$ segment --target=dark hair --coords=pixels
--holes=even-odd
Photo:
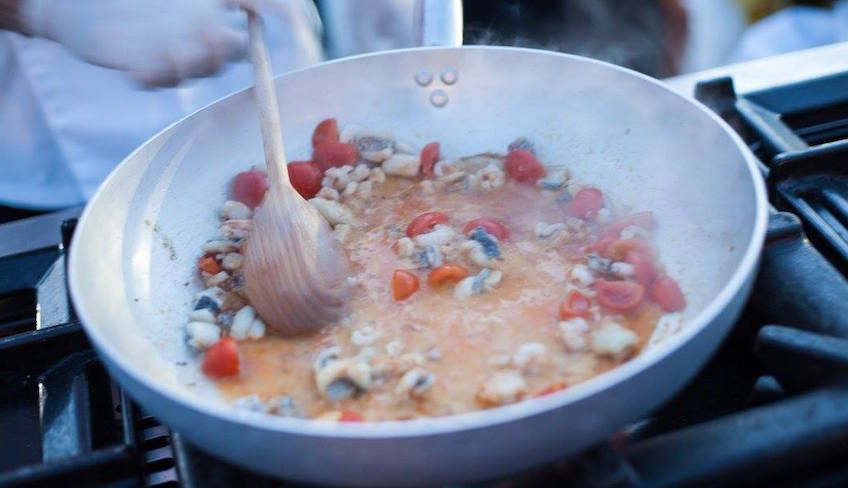
[[[675,46],[669,46],[668,27],[664,9],[665,0],[465,0],[465,44],[491,44],[541,48],[583,55],[629,67],[654,76],[670,75],[674,71],[673,52]]]

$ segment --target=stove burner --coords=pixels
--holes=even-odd
[[[501,486],[673,486],[703,484],[744,484],[845,486],[848,480],[848,284],[842,274],[848,273],[848,96],[848,73],[738,96],[729,77],[699,84],[695,95],[730,123],[756,154],[769,186],[773,208],[761,266],[748,307],[714,358],[685,389],[658,411],[577,457],[496,483]],[[9,243],[0,240],[0,438],[12,440],[0,446],[0,486],[69,485],[217,486],[279,484],[205,455],[144,413],[111,381],[83,333],[67,297],[65,259],[76,220],[61,223],[62,244],[43,237],[45,229],[56,229],[60,220],[79,213],[79,209],[10,224],[0,228],[17,237]],[[18,234],[24,228],[39,230],[30,247]]]

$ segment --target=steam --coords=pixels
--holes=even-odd
[[[653,76],[669,75],[669,47],[666,42],[666,27],[661,2],[654,0],[565,0],[525,1],[505,0],[499,3],[487,0],[465,0],[467,23],[465,37],[467,44],[490,44],[545,49],[587,56],[631,68]],[[493,19],[486,25],[474,21],[477,13]]]

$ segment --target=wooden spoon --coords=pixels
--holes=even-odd
[[[298,194],[291,185],[287,171],[277,99],[264,40],[264,31],[261,20],[254,12],[248,12],[249,40],[249,52],[254,71],[255,83],[254,92],[260,116],[268,179],[268,189],[262,203],[255,211],[244,257],[243,270],[247,296],[260,317],[270,326],[283,333],[292,335],[312,332],[341,318],[351,290],[346,280],[350,276],[347,258],[326,221],[318,211]]]

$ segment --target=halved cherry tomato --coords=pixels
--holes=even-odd
[[[520,182],[524,182],[533,183],[540,178],[545,175],[545,169],[533,153],[520,149],[516,149],[507,154],[505,165],[505,170],[510,177]]]
[[[590,300],[584,295],[576,290],[569,293],[565,300],[562,303],[560,307],[560,318],[564,320],[576,317],[588,318],[590,315]]]
[[[217,342],[205,352],[202,364],[202,371],[208,376],[215,378],[231,376],[238,374],[240,369],[240,362],[236,340],[231,337],[225,337]]]
[[[235,176],[233,184],[233,198],[251,208],[255,208],[261,203],[268,186],[265,172],[257,169],[251,170],[239,173]]]
[[[633,266],[635,271],[635,277],[636,281],[646,287],[649,287],[655,280],[657,272],[653,259],[651,255],[640,250],[635,249],[625,253],[625,261]]]
[[[434,174],[434,167],[440,156],[440,146],[438,142],[432,142],[425,145],[422,149],[420,154],[421,166],[421,172],[426,177],[432,177]]]
[[[577,192],[568,204],[567,211],[570,216],[579,218],[586,219],[597,213],[603,206],[603,195],[601,191],[595,188],[584,188]]]
[[[315,196],[320,190],[323,177],[323,174],[318,165],[310,161],[297,161],[292,162],[287,165],[289,177],[292,185],[299,194],[305,199],[309,199]]]
[[[464,228],[464,233],[469,236],[476,228],[481,227],[488,233],[494,236],[501,241],[509,237],[510,233],[509,228],[502,222],[493,218],[481,217],[468,222]]]
[[[641,284],[625,281],[609,281],[600,279],[595,282],[596,296],[599,304],[603,307],[614,312],[625,312],[630,311],[640,306],[644,298],[645,288]]]
[[[564,389],[568,386],[566,382],[557,382],[545,388],[534,395],[534,397],[540,397],[548,395]]]
[[[403,270],[395,270],[392,277],[391,286],[394,300],[401,301],[409,297],[419,289],[420,285],[418,277],[409,271]]]
[[[197,265],[198,269],[206,273],[214,275],[220,272],[222,268],[218,262],[211,256],[207,255],[199,259]]]
[[[323,172],[332,167],[348,165],[352,165],[357,161],[359,154],[357,148],[353,145],[336,141],[324,142],[314,147],[312,160]]]
[[[327,142],[335,142],[339,141],[339,131],[337,122],[335,118],[329,118],[321,121],[316,127],[312,136],[312,146],[316,147],[321,144]]]
[[[665,312],[674,312],[682,310],[686,305],[686,300],[679,286],[675,280],[668,276],[663,276],[655,281],[651,289],[651,297]]]
[[[406,230],[407,237],[413,237],[419,234],[425,233],[430,231],[438,224],[447,222],[448,218],[446,214],[439,212],[427,212],[416,217],[411,221]]]
[[[457,282],[465,278],[469,275],[468,271],[463,267],[457,264],[452,263],[448,263],[434,268],[430,273],[427,281],[429,286],[437,286],[451,282]]]
[[[341,410],[341,414],[338,420],[340,422],[361,422],[365,420],[364,417],[357,412],[352,410]]]

